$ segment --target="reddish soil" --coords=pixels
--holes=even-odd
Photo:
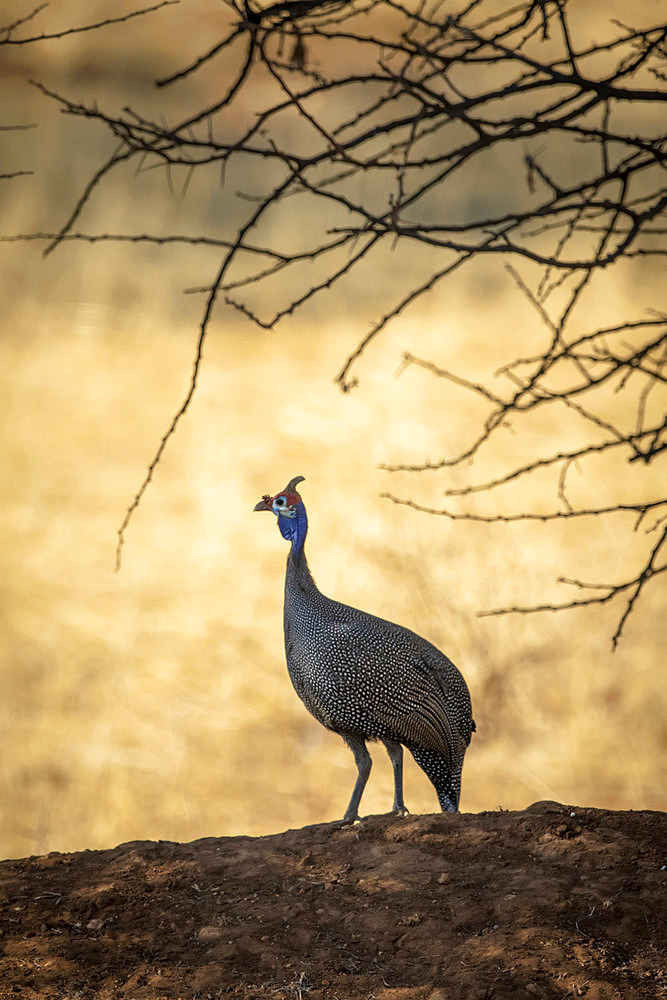
[[[27,1000],[141,1000],[211,998],[314,1000],[494,1000],[585,997],[589,1000],[650,1000],[667,994],[664,966],[667,820],[658,812],[613,812],[541,802],[522,812],[370,818],[352,827],[321,825],[260,838],[207,838],[189,844],[134,842],[109,850],[0,862],[0,997]]]

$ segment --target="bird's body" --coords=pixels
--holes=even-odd
[[[359,775],[344,820],[354,821],[371,766],[365,740],[381,740],[386,746],[394,769],[395,785],[394,811],[404,813],[402,786],[402,746],[407,747],[435,786],[442,810],[454,811],[458,808],[462,761],[474,728],[469,694],[464,679],[452,662],[431,644],[408,629],[325,597],[318,589],[310,573],[304,551],[307,519],[302,499],[293,489],[302,477],[295,478],[281,495],[264,498],[254,509],[276,512],[281,533],[292,542],[287,562],[284,610],[284,627],[287,667],[295,690],[312,715],[327,728],[341,735],[355,755]]]

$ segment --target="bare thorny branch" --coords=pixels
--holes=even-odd
[[[151,6],[138,9],[125,14],[78,26],[73,26],[57,31],[46,31],[32,35],[25,33],[25,27],[38,19],[48,6],[49,2],[44,2],[35,7],[26,14],[5,25],[0,24],[0,47],[5,46],[22,47],[45,41],[55,41],[72,35],[87,33],[118,24],[122,24],[139,17],[156,12],[163,8],[177,5],[181,0],[161,0]],[[7,180],[22,176],[33,176],[34,170],[16,170],[11,172],[0,173],[0,180]],[[15,125],[0,125],[0,131],[21,131],[35,128],[30,124],[19,124]]]
[[[626,462],[647,466],[660,458],[667,444],[664,414],[655,401],[666,380],[667,318],[640,310],[611,327],[582,330],[577,313],[593,282],[612,281],[616,264],[667,256],[664,239],[666,141],[655,126],[667,96],[660,88],[667,49],[667,26],[635,28],[600,20],[594,42],[580,37],[567,0],[500,4],[493,0],[425,2],[411,8],[393,0],[287,0],[265,7],[229,0],[227,22],[209,50],[157,82],[163,92],[219,58],[238,67],[218,98],[170,127],[127,108],[119,115],[51,93],[65,113],[104,124],[119,145],[89,182],[58,234],[42,234],[49,252],[67,240],[187,240],[222,252],[209,282],[188,389],[118,530],[117,566],[127,529],[171,437],[195,395],[205,341],[218,303],[267,329],[375,265],[384,248],[429,248],[429,270],[397,292],[345,361],[335,380],[344,392],[358,384],[354,368],[390,323],[474,259],[501,257],[536,317],[535,342],[545,339],[532,355],[508,360],[498,375],[502,388],[471,381],[431,361],[407,355],[405,361],[474,394],[489,408],[481,428],[457,454],[432,463],[384,466],[389,472],[461,469],[498,442],[508,424],[520,428],[536,410],[566,411],[591,437],[576,448],[552,439],[545,452],[490,479],[443,491],[449,498],[485,494],[553,467],[559,509],[545,513],[523,510],[507,517],[452,510],[437,511],[451,518],[510,522],[636,515],[635,531],[654,515],[655,541],[642,567],[619,584],[593,585],[602,593],[557,605],[499,609],[490,613],[549,610],[621,599],[626,603],[613,639],[615,645],[641,593],[666,567],[656,564],[666,534],[658,532],[667,501],[661,496],[630,503],[603,502],[582,508],[568,499],[567,472],[603,454],[624,468]],[[238,196],[249,199],[246,220],[214,239],[153,234],[84,234],[72,229],[94,192],[120,163],[130,161],[189,172],[239,163],[250,180]],[[312,222],[303,228],[300,247],[289,250],[263,222],[270,211],[292,209]],[[633,400],[635,423],[630,428],[598,403],[612,393]],[[461,206],[453,193],[461,175],[474,180],[488,195]],[[514,154],[521,166],[508,193],[506,171],[494,169]],[[262,292],[278,273],[287,277],[283,301]],[[261,83],[264,106],[244,103],[251,84]],[[394,501],[434,511],[412,500],[390,496]],[[4,30],[13,39],[18,24]]]

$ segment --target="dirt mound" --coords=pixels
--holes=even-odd
[[[642,1000],[667,995],[667,977],[664,973],[666,816],[656,812],[613,812],[542,802],[520,812],[369,818],[354,826],[320,825],[260,838],[208,838],[188,844],[134,841],[111,850],[38,857],[0,863],[1,929],[0,996],[36,1000],[218,998],[314,1000],[466,1000],[526,997]]]

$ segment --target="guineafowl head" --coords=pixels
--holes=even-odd
[[[293,550],[298,553],[304,543],[307,531],[307,514],[301,497],[295,490],[296,485],[305,480],[303,476],[295,476],[288,484],[285,489],[274,496],[264,495],[259,503],[254,507],[254,511],[268,511],[274,513],[277,517],[278,526],[283,537],[292,543]]]

